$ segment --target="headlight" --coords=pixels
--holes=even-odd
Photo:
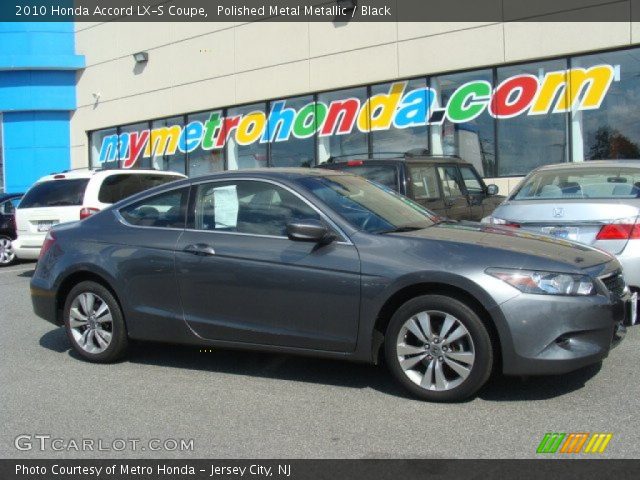
[[[583,296],[594,295],[596,291],[595,285],[589,276],[553,272],[518,270],[488,268],[486,273],[504,281],[512,286],[525,293],[536,294]]]

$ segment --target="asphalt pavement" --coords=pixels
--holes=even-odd
[[[521,379],[495,375],[473,400],[457,404],[429,404],[409,398],[383,367],[272,354],[150,344],[134,344],[126,360],[112,365],[89,364],[73,354],[63,331],[33,315],[28,290],[34,264],[19,264],[0,271],[0,458],[482,458],[536,458],[536,449],[546,432],[604,432],[614,434],[605,453],[594,456],[606,458],[639,458],[640,432],[638,419],[640,326],[631,329],[626,338],[602,364],[562,376]]]

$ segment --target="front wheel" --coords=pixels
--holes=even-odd
[[[468,398],[485,384],[490,375],[493,362],[493,352],[490,337],[485,326],[476,313],[465,304],[456,299],[440,295],[424,295],[408,301],[398,309],[391,319],[385,335],[385,353],[387,362],[393,374],[400,383],[417,397],[430,401],[459,401]]]
[[[112,293],[102,285],[91,281],[80,282],[68,294],[64,308],[64,322],[67,335],[75,351],[84,358],[93,362],[104,363],[113,362],[123,355],[127,346],[127,335],[122,312],[118,303]]]
[[[0,234],[0,267],[8,266],[12,264],[16,261],[15,251],[13,250],[11,238]]]

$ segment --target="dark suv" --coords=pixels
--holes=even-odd
[[[505,197],[497,195],[499,188],[495,185],[486,185],[472,164],[456,157],[414,156],[407,155],[399,158],[355,160],[336,160],[325,163],[321,167],[353,173],[386,186],[412,199],[437,214],[457,220],[466,220],[479,221],[484,217],[490,215]]]
[[[15,254],[10,243],[16,238],[15,213],[15,208],[22,197],[22,193],[8,194],[0,193],[0,267],[9,265],[15,261]]]

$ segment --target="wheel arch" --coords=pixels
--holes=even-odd
[[[486,307],[479,295],[470,292],[468,288],[446,282],[436,281],[423,281],[403,286],[388,297],[379,310],[374,325],[372,348],[372,357],[374,362],[378,363],[387,328],[394,313],[401,305],[414,298],[424,295],[444,295],[458,300],[472,308],[478,315],[487,328],[494,352],[494,367],[497,371],[501,371],[504,345],[504,340],[500,333],[499,320],[494,317]]]
[[[105,275],[102,275],[93,271],[81,269],[73,271],[64,277],[57,289],[56,294],[56,316],[58,324],[63,325],[63,309],[68,295],[75,286],[84,281],[92,281],[106,288],[114,297],[123,314],[124,320],[124,311],[118,293],[107,279]]]

